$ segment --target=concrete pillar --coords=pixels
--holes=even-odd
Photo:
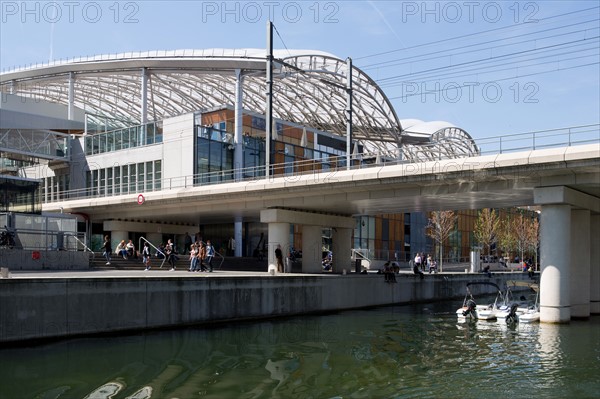
[[[540,286],[540,321],[551,323],[568,323],[571,317],[570,300],[570,263],[571,253],[570,241],[571,211],[569,205],[551,205],[542,205],[541,215],[540,232],[541,271]]]
[[[302,273],[322,273],[322,227],[313,225],[303,225],[302,230]]]
[[[322,269],[322,226],[329,226],[339,229],[347,229],[352,230],[355,225],[355,221],[352,217],[322,214],[310,212],[303,212],[274,208],[272,209],[266,209],[261,211],[261,222],[269,225],[269,265],[273,264],[274,256],[273,250],[276,248],[270,243],[279,241],[285,243],[284,254],[286,257],[289,252],[289,228],[290,224],[303,225],[302,242],[302,271],[312,273],[321,273]],[[280,237],[285,237],[285,241],[283,239],[276,239],[271,230],[277,230],[276,226],[284,223],[286,227],[285,231],[277,232]],[[339,252],[347,252],[342,247]],[[351,241],[342,239],[341,241]]]
[[[154,246],[159,247],[162,242],[162,233],[147,233],[145,236],[146,239],[151,242]]]
[[[589,318],[590,314],[590,243],[590,210],[571,210],[571,233],[570,282],[570,294],[571,318]]]
[[[590,313],[595,315],[600,314],[600,214],[595,214],[590,216]]]
[[[243,241],[242,235],[243,227],[242,219],[241,217],[237,217],[235,218],[234,227],[234,239],[236,244],[235,249],[234,256],[237,257],[241,257],[242,255]]]
[[[290,242],[289,244],[290,232],[290,223],[278,222],[272,222],[268,224],[268,253],[267,257],[268,261],[268,272],[272,270],[277,271],[277,263],[275,255],[275,250],[279,244],[282,250],[283,257],[285,258],[289,250]]]
[[[352,234],[353,230],[348,228],[334,228],[332,236],[333,267],[333,271],[340,274],[344,268],[349,273],[352,269],[351,255],[352,241]]]

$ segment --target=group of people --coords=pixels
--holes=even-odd
[[[125,240],[121,240],[119,244],[117,246],[115,250],[115,254],[122,257],[126,260],[130,258],[137,258],[137,254],[133,243],[130,239],[126,245]]]
[[[137,253],[134,245],[131,239],[125,244],[125,240],[121,240],[115,249],[114,253],[119,256],[126,260],[132,258],[137,258]],[[104,242],[102,247],[103,255],[107,261],[106,265],[111,265],[111,258],[112,248],[110,240],[108,234],[104,238]]]
[[[413,272],[416,274],[422,273],[421,274],[427,270],[431,275],[432,271],[434,274],[437,270],[437,262],[433,259],[431,255],[426,255],[423,253],[416,253],[415,257],[413,261]]]
[[[213,267],[212,263],[216,250],[209,239],[205,243],[200,240],[193,243],[189,246],[189,259],[190,263],[189,272],[205,271],[213,272]],[[176,263],[179,257],[172,239],[169,238],[166,245],[161,244],[156,252],[156,257],[160,259],[165,259],[171,267],[170,271],[176,271]],[[137,258],[138,254],[131,239],[126,245],[125,240],[121,240],[114,251],[116,255],[124,259]],[[151,253],[150,244],[146,241],[140,254],[146,271],[151,270]],[[106,265],[110,265],[112,249],[109,235],[105,235],[103,246],[102,245],[103,255],[106,260]]]
[[[189,259],[190,265],[188,271],[193,272],[204,271],[213,272],[213,267],[212,262],[215,255],[215,249],[210,240],[207,240],[205,244],[201,239],[189,245]],[[161,249],[158,251],[164,256],[171,267],[170,271],[176,271],[176,263],[179,257],[171,238],[163,248],[161,244]],[[150,268],[148,263],[145,270],[149,270]],[[149,250],[148,253],[148,258],[144,258],[149,260]],[[145,243],[146,247],[149,243]]]
[[[399,272],[399,268],[394,261],[393,265],[391,262],[386,262],[383,267],[384,281],[387,283],[397,283],[395,273]]]
[[[213,272],[212,262],[215,255],[215,249],[210,240],[207,240],[206,243],[199,241],[194,243],[190,245],[190,250],[189,257],[190,265],[188,271],[191,272],[195,272],[204,271]]]

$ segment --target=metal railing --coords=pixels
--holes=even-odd
[[[221,270],[222,265],[224,262],[225,258],[222,254],[215,250],[214,253],[215,253],[215,257],[220,257],[221,259],[219,264],[217,268],[216,266],[216,269]]]
[[[76,199],[138,194],[142,192],[148,192],[188,188],[216,184],[238,182],[258,182],[265,179],[265,167],[261,165],[252,167],[211,172],[168,178],[157,179],[117,186],[104,186],[55,192],[50,198],[46,199],[44,203],[48,203]],[[478,140],[477,145],[480,150],[480,155],[493,154],[558,147],[600,143],[600,124],[595,124],[502,136]],[[311,159],[270,165],[270,179],[282,177],[292,179],[302,175],[307,175],[321,173],[332,173],[347,170],[346,163],[346,155],[315,159]],[[360,154],[353,154],[350,169],[360,169],[390,165],[415,163],[401,158],[400,149],[384,153],[380,152],[367,152]],[[440,159],[444,159],[440,154]]]
[[[162,250],[161,250],[144,237],[140,237],[140,239],[138,241],[138,249],[141,249],[142,247],[142,241],[146,242],[147,243],[154,249],[155,249],[157,254],[159,253],[163,256],[162,259],[163,259],[161,264],[159,268],[162,268],[167,258],[167,257]]]
[[[147,243],[155,250],[158,255],[159,252],[162,256],[162,260],[161,264],[159,268],[163,267],[166,260],[167,260],[167,256],[161,249],[157,247],[144,237],[140,237],[138,241],[138,248],[142,248],[142,241]],[[215,268],[220,270],[224,262],[225,258],[222,254],[215,250],[214,253],[214,257],[220,257],[221,259],[218,266]]]
[[[89,252],[91,255],[91,260],[93,260],[95,256],[95,252],[86,245],[85,242],[78,238],[80,237],[76,236],[81,233],[74,234],[76,233],[65,233],[65,236],[67,236],[71,237],[75,240],[82,246],[84,251],[87,252]]]
[[[351,251],[351,259],[353,263],[357,260],[361,260],[361,266],[367,268],[365,269],[369,269],[371,264],[372,260],[369,249],[355,248],[354,247]],[[367,265],[362,265],[363,260],[367,262]]]
[[[85,233],[57,231],[43,231],[30,229],[16,228],[4,229],[11,232],[14,241],[12,245],[6,245],[2,247],[5,249],[12,249],[12,248],[24,250],[51,251],[78,251],[93,252],[90,248],[85,245],[86,237]]]
[[[600,142],[600,124],[592,124],[578,126],[506,135],[477,140],[476,143],[480,149],[481,155],[522,151],[531,150],[536,150],[555,147],[580,145],[596,143]]]

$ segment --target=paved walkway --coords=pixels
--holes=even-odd
[[[173,277],[206,278],[241,277],[273,277],[298,276],[296,277],[318,276],[326,278],[331,277],[341,277],[341,274],[333,273],[317,273],[313,274],[301,273],[287,273],[271,275],[267,272],[251,271],[237,271],[215,270],[211,273],[207,272],[189,272],[184,268],[173,271],[164,268],[162,269],[151,269],[150,271],[126,269],[127,270],[109,270],[105,269],[97,270],[52,270],[30,271],[22,271],[18,270],[9,272],[9,278],[16,279],[53,279],[76,278],[165,278]],[[449,271],[442,273],[438,273],[432,274],[424,273],[425,277],[440,274],[465,274],[464,271]],[[413,275],[412,271],[401,270],[399,275]],[[367,273],[372,276],[377,275],[376,271]],[[353,272],[348,275],[355,275]]]
[[[138,270],[69,270],[64,270],[22,271],[18,270],[9,272],[9,276],[14,279],[65,278],[135,278],[146,277],[150,278],[181,277],[199,278],[216,277],[241,277],[262,276],[266,277],[289,276],[306,276],[310,274],[291,273],[271,275],[267,272],[247,271],[232,271],[216,270],[212,272],[188,272],[187,269],[179,269],[172,271],[164,268],[162,269],[151,269],[150,271]],[[310,276],[336,276],[336,274],[314,274]]]

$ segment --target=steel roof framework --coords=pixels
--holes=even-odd
[[[29,68],[0,75],[0,91],[67,105],[72,104],[88,113],[138,123],[142,122],[142,73],[148,76],[147,119],[156,121],[180,114],[234,104],[237,69],[244,71],[242,108],[263,114],[265,107],[265,57],[238,56],[235,50],[223,51],[220,56],[194,55],[180,55],[176,52],[148,53],[108,56],[76,62],[72,61],[36,68]],[[346,135],[346,61],[324,53],[308,54],[289,54],[283,57],[280,51],[276,62],[273,116],[280,119],[323,130],[342,136]],[[449,126],[434,133],[425,145],[403,143],[402,126],[388,98],[374,81],[358,68],[353,67],[353,140],[359,140],[367,152],[398,151],[404,159],[415,161],[473,155],[479,152],[469,135],[461,129]],[[69,95],[71,81],[73,85],[73,99]]]

